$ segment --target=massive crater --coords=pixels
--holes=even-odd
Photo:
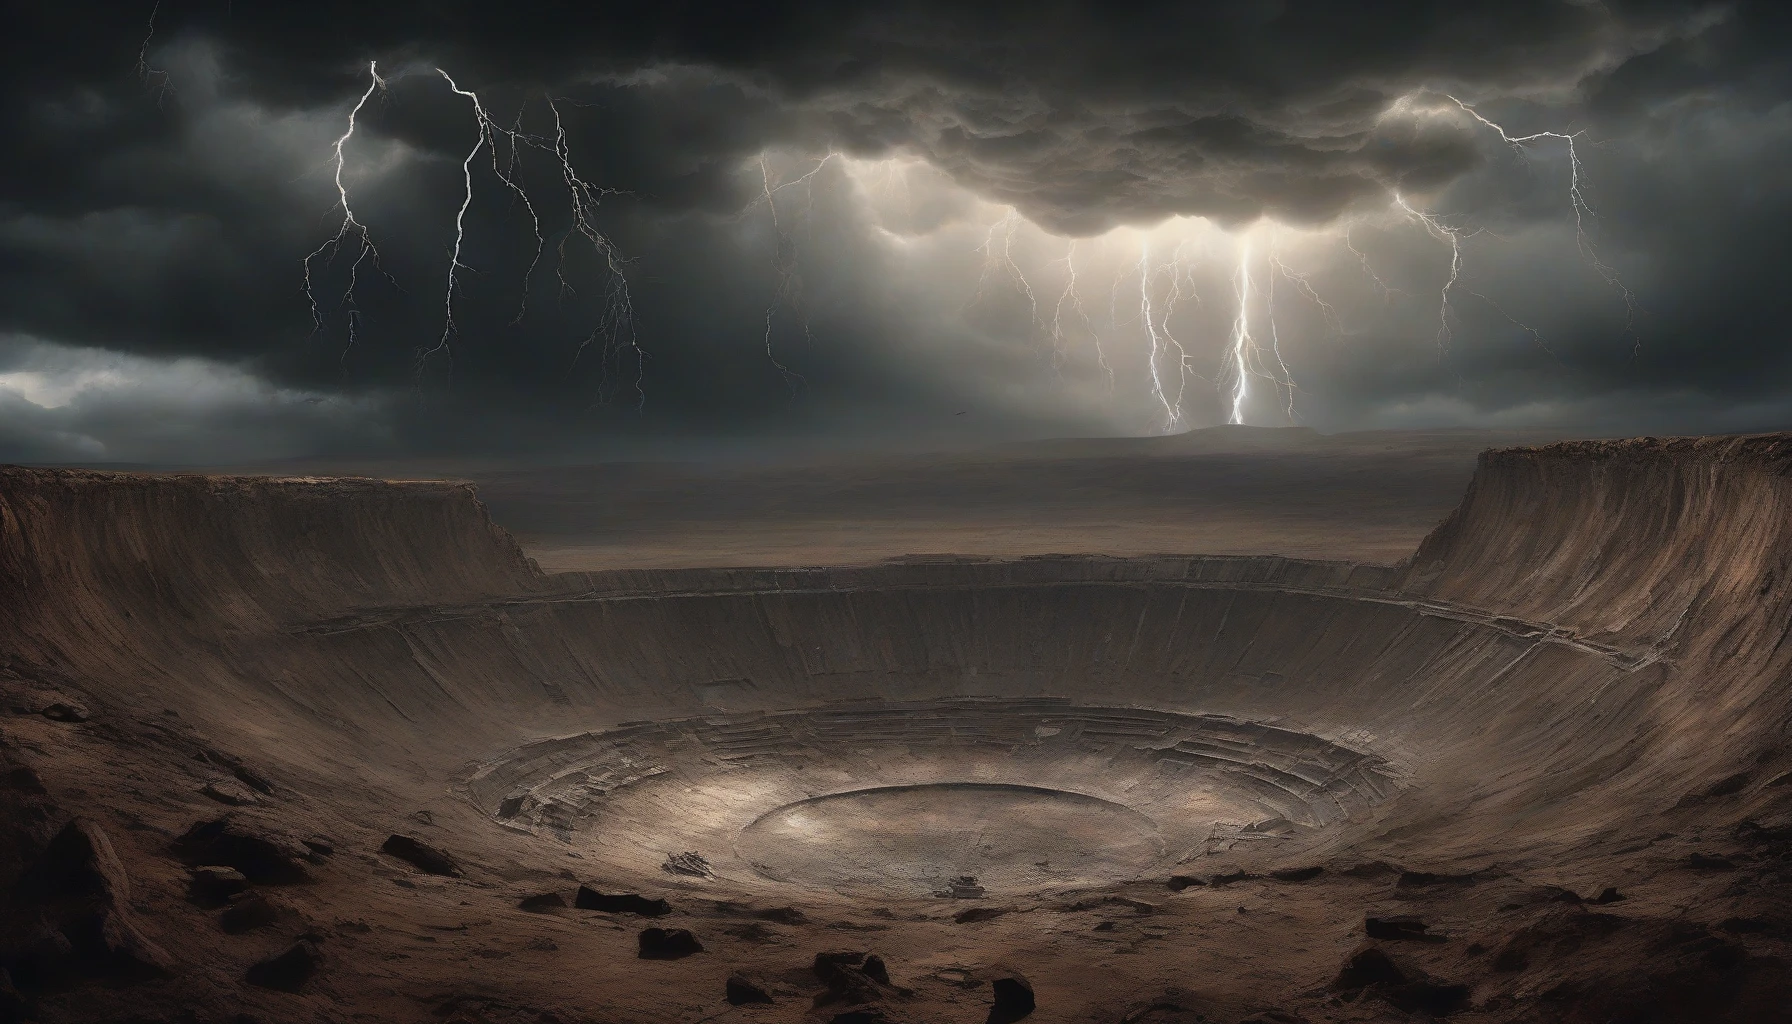
[[[1460,509],[1398,566],[1261,557],[920,558],[856,567],[540,573],[461,485],[0,471],[0,591],[15,835],[7,848],[12,920],[30,924],[0,947],[0,959],[44,1019],[94,1019],[147,1002],[225,1019],[243,1004],[265,1018],[696,1020],[727,1009],[724,980],[742,972],[779,1007],[918,1020],[983,1019],[1001,977],[1025,977],[1043,1020],[1321,1019],[1474,1012],[1486,1019],[1746,1019],[1785,996],[1786,745],[1788,441],[1759,438],[1567,445],[1489,453]],[[246,940],[216,927],[189,874],[237,834],[298,857],[287,877],[246,880],[280,905]],[[637,959],[635,913],[666,899],[659,926],[690,929],[704,950],[674,964]],[[842,945],[879,950],[893,979],[848,986],[808,961]],[[254,964],[293,946],[322,964],[291,987],[261,985]],[[72,844],[102,883],[48,886],[43,861]]]

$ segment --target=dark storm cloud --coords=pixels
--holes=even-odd
[[[1004,353],[1038,341],[952,320],[870,242],[871,222],[844,200],[838,170],[823,169],[801,237],[800,289],[813,331],[803,334],[785,309],[773,339],[807,378],[793,401],[761,338],[767,300],[779,290],[777,241],[754,216],[759,152],[914,157],[1052,231],[1077,236],[1178,215],[1315,225],[1386,204],[1390,191],[1425,194],[1511,234],[1562,219],[1561,194],[1501,147],[1461,118],[1424,114],[1457,94],[1525,132],[1571,124],[1611,143],[1586,158],[1598,172],[1604,243],[1648,297],[1650,343],[1615,382],[1604,372],[1632,349],[1598,287],[1551,301],[1537,319],[1571,337],[1543,391],[1571,404],[1595,391],[1647,393],[1652,378],[1708,397],[1773,390],[1786,300],[1765,284],[1789,204],[1779,176],[1735,168],[1782,154],[1787,24],[1777,5],[1682,2],[1294,2],[1118,4],[593,4],[403,3],[34,5],[6,45],[4,127],[13,156],[0,164],[0,330],[71,350],[207,359],[278,389],[348,396],[401,447],[548,446],[600,431],[703,436],[742,429],[797,434],[942,417],[1004,390],[990,431],[1102,429],[1086,410],[1063,409]],[[536,243],[481,153],[451,354],[426,368],[427,401],[408,399],[416,355],[441,333],[443,275],[472,127],[469,103],[446,90],[432,67],[448,69],[507,123],[548,136],[554,96],[580,173],[607,189],[602,225],[626,255],[647,358],[584,344],[601,318],[603,267],[574,245],[562,294],[549,261],[521,286]],[[1401,375],[1312,353],[1338,387],[1318,402],[1332,425],[1357,425],[1469,371],[1471,414],[1521,407],[1539,388],[1531,359],[1495,346]],[[297,261],[336,229],[328,151],[376,59],[392,85],[370,103],[355,142],[355,204],[376,235],[390,280],[363,278],[360,340],[346,346],[342,262],[319,274],[327,332],[313,339]],[[1517,258],[1476,285],[1500,297],[1553,294],[1541,261]],[[557,168],[528,151],[517,171],[535,196],[556,196]],[[1362,359],[1400,364],[1395,340],[1365,339]],[[570,227],[557,198],[542,207],[550,244]],[[133,75],[154,6],[149,81]],[[1402,245],[1435,262],[1435,242],[1421,236]],[[632,412],[636,375],[651,395],[643,413]]]

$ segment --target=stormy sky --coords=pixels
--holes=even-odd
[[[240,3],[28,4],[6,39],[0,238],[0,461],[203,462],[356,454],[618,455],[818,444],[940,444],[1039,436],[1153,434],[1235,421],[1339,430],[1432,426],[1537,426],[1583,433],[1701,432],[1792,427],[1785,240],[1792,225],[1792,18],[1779,3],[1250,0],[1170,4]]]

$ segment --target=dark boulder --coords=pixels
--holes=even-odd
[[[175,850],[191,864],[227,866],[241,872],[251,884],[288,884],[306,881],[311,877],[306,867],[311,852],[300,840],[227,816],[195,824],[175,842]]]
[[[1399,985],[1409,980],[1407,974],[1399,968],[1387,954],[1378,948],[1369,946],[1358,950],[1349,957],[1331,985],[1332,989],[1345,992],[1357,991],[1372,985]]]
[[[20,876],[8,914],[10,929],[0,929],[0,935],[17,936],[4,945],[19,952],[12,960],[22,983],[35,984],[74,972],[129,981],[147,980],[172,973],[173,960],[136,928],[130,905],[131,882],[107,835],[96,823],[79,818],[70,821],[52,836],[39,859]]]
[[[993,1001],[985,1024],[1008,1024],[1026,1017],[1036,1009],[1036,1002],[1033,988],[1027,979],[1016,973],[1008,973],[992,978],[991,983]]]
[[[650,898],[632,893],[604,894],[585,886],[580,886],[575,897],[574,906],[578,909],[614,913],[627,913],[645,917],[660,917],[669,914],[672,908],[666,900],[659,898]]]
[[[220,925],[225,932],[232,935],[245,933],[272,924],[278,917],[278,909],[270,900],[258,893],[248,892],[236,896],[220,916]]]
[[[647,928],[640,933],[638,939],[638,957],[642,959],[670,960],[683,958],[703,951],[704,947],[690,931],[682,929]]]
[[[248,887],[248,880],[243,873],[232,867],[221,865],[201,865],[190,869],[189,894],[193,900],[202,904],[219,905]]]
[[[1438,983],[1428,980],[1417,980],[1406,984],[1387,988],[1379,993],[1382,999],[1391,1005],[1409,1014],[1422,1014],[1434,1017],[1448,1016],[1468,1009],[1471,988],[1463,984]]]
[[[568,905],[561,894],[557,892],[547,892],[532,895],[525,897],[519,901],[518,908],[527,912],[540,913],[555,909],[563,909]]]
[[[87,708],[78,702],[65,698],[50,701],[41,708],[39,713],[44,717],[55,721],[67,723],[78,723],[87,721],[91,716]]]
[[[453,858],[445,852],[412,837],[394,834],[388,837],[381,847],[381,852],[406,862],[428,874],[450,877],[460,877],[463,873]]]
[[[1310,866],[1297,868],[1283,869],[1270,872],[1269,877],[1277,881],[1290,882],[1304,882],[1317,877],[1325,872],[1322,866]]]
[[[253,964],[246,973],[246,980],[255,986],[291,993],[300,991],[321,965],[322,955],[310,939],[301,939],[282,952]]]
[[[755,1004],[772,1004],[774,1000],[768,991],[758,984],[740,975],[731,975],[725,983],[725,998],[728,1003],[735,1006]]]
[[[1371,916],[1365,918],[1365,934],[1372,939],[1440,943],[1446,941],[1445,937],[1427,934],[1427,926],[1421,919],[1411,916],[1393,916],[1380,918]]]

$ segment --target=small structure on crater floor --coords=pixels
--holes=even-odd
[[[677,854],[668,854],[662,866],[662,870],[668,873],[687,876],[704,878],[713,877],[713,871],[708,860],[698,853],[688,851]]]
[[[936,895],[947,898],[983,898],[986,894],[985,888],[979,884],[976,876],[968,875],[962,875],[949,880],[943,889],[937,891]]]

